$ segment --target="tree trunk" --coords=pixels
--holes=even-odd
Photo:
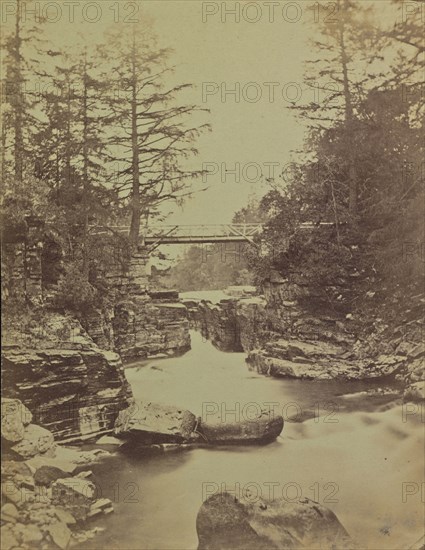
[[[133,31],[133,43],[131,60],[132,66],[132,73],[131,92],[132,90],[131,107],[132,137],[132,185],[131,202],[130,206],[131,210],[131,221],[129,238],[131,246],[136,250],[139,243],[141,207],[140,198],[139,156],[137,118],[137,87],[136,58],[136,48],[134,30]]]
[[[354,141],[354,116],[350,89],[348,71],[348,60],[345,43],[345,28],[343,15],[340,15],[341,19],[340,21],[338,38],[339,42],[341,60],[343,77],[343,89],[345,105],[345,121],[347,140],[347,146],[349,166],[348,170],[349,188],[349,210],[352,216],[356,216],[358,207],[357,202],[358,193],[357,186],[357,178],[355,162],[355,157],[353,149]],[[344,0],[344,9],[348,11],[348,1]],[[340,12],[341,2],[338,0],[338,7]]]
[[[71,129],[71,93],[67,93],[67,112],[66,127],[65,138],[66,142],[65,151],[65,185],[68,186],[71,184]],[[69,74],[67,74],[67,86],[70,91],[70,87]]]
[[[24,95],[22,74],[21,53],[21,37],[20,33],[21,11],[21,0],[17,0],[17,7],[15,23],[15,40],[14,49],[16,77],[16,91],[14,99],[14,158],[15,176],[18,181],[22,181],[23,173],[23,111],[24,107],[23,103],[24,99]]]
[[[87,63],[86,50],[84,53],[83,76],[83,100],[82,105],[83,111],[82,115],[83,121],[83,199],[83,274],[88,281],[89,269],[88,236],[89,197],[90,193],[89,185],[89,167],[88,138],[89,140],[88,131],[89,122],[88,119],[88,87],[87,82],[88,78],[87,71]]]

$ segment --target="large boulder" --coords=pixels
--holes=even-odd
[[[307,548],[311,550],[315,549],[338,548],[351,549],[353,545],[346,531],[333,512],[320,504],[305,498],[290,502],[282,498],[271,500],[245,495],[239,500],[228,493],[224,492],[210,496],[202,505],[197,516],[196,525],[199,542],[198,550],[266,550]]]
[[[50,431],[35,424],[30,424],[25,427],[22,440],[12,446],[13,451],[25,459],[33,457],[39,454],[47,453],[54,445],[54,436]]]
[[[1,398],[1,437],[8,442],[17,443],[23,439],[25,427],[32,421],[32,413],[24,406],[19,399]]]
[[[260,409],[253,412],[251,416],[241,413],[240,417],[233,421],[228,420],[220,414],[210,415],[206,416],[200,420],[197,430],[209,444],[242,444],[267,443],[277,438],[282,431],[284,422],[282,416],[274,415],[272,410]]]
[[[115,431],[116,435],[125,436],[135,439],[140,443],[144,444],[167,443],[182,443],[189,440],[196,426],[196,416],[189,411],[176,407],[150,403],[132,406],[119,413],[115,426]]]

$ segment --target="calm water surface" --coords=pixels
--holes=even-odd
[[[267,378],[249,370],[243,353],[225,353],[217,350],[197,333],[192,333],[192,350],[180,358],[158,360],[137,364],[125,371],[137,400],[172,404],[187,408],[198,415],[218,407],[232,419],[232,410],[248,416],[256,404],[272,406],[286,418],[283,434],[270,445],[246,447],[239,446],[188,450],[149,456],[122,451],[92,468],[103,495],[114,501],[115,512],[96,522],[106,530],[82,547],[91,549],[166,550],[191,550],[197,547],[195,523],[197,512],[205,496],[221,487],[238,491],[250,486],[268,496],[274,483],[274,495],[290,499],[303,496],[315,499],[332,509],[349,532],[364,549],[397,550],[413,544],[423,533],[424,506],[420,489],[424,473],[423,447],[424,425],[418,412],[403,419],[401,404],[387,396],[365,397],[363,383],[313,382]],[[419,491],[403,499],[402,488],[407,481],[411,492]]]

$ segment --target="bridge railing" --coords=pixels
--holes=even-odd
[[[234,224],[183,224],[152,226],[142,229],[141,234],[141,239],[157,240],[159,242],[163,239],[167,238],[169,240],[175,238],[177,243],[179,239],[190,239],[215,238],[233,237],[246,238],[250,240],[256,235],[261,233],[264,225],[260,223],[254,223]],[[122,234],[126,234],[129,230],[128,226],[121,225],[119,226],[109,226],[103,228],[99,226],[90,228],[97,234],[107,233],[111,231]],[[308,222],[299,224],[299,229],[314,229],[320,226],[334,226],[334,222],[322,222],[318,223]]]
[[[186,237],[199,237],[242,236],[252,236],[259,233],[262,228],[261,224],[214,224],[182,225],[177,225],[156,226],[149,227],[145,237],[153,238],[157,237],[160,238],[165,236]]]

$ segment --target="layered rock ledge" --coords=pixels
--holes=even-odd
[[[246,297],[230,297],[215,303],[207,300],[185,300],[191,326],[198,330],[218,348],[224,351],[244,351],[248,354],[247,361],[252,368],[265,375],[301,379],[380,380],[397,383],[406,400],[419,401],[425,399],[425,345],[417,341],[421,322],[415,310],[406,321],[407,330],[396,329],[393,336],[383,335],[381,341],[368,342],[356,335],[356,323],[351,313],[346,313],[342,307],[331,308],[323,304],[323,296],[315,295],[311,289],[299,284],[292,283],[281,277],[274,276],[264,284],[262,295]],[[336,301],[342,296],[337,294]]]
[[[382,355],[375,360],[370,360],[355,358],[352,353],[347,352],[345,348],[321,341],[308,342],[295,339],[279,339],[266,344],[261,350],[253,350],[248,354],[247,361],[256,368],[259,373],[277,377],[324,380],[328,379],[351,380],[386,378],[396,374],[402,370],[405,360],[403,356]]]
[[[43,338],[35,339],[26,347],[24,341],[13,345],[13,334],[9,334],[2,351],[2,379],[5,397],[20,399],[33,413],[35,422],[43,425],[53,433],[57,439],[66,441],[86,439],[111,432],[120,410],[127,408],[133,402],[131,389],[125,377],[123,366],[119,354],[99,349],[75,319],[53,314],[44,325]],[[64,339],[59,341],[56,334],[62,331]]]

